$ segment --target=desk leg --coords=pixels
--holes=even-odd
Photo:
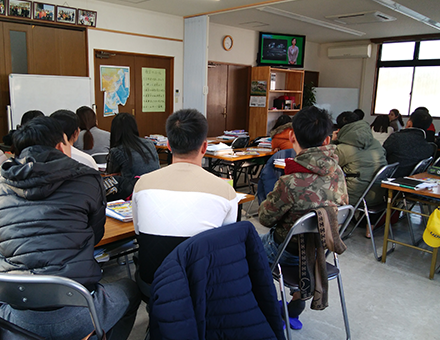
[[[434,248],[432,254],[432,258],[430,272],[429,279],[433,279],[435,273],[435,269],[437,260],[438,250],[440,248]]]
[[[391,207],[392,205],[393,191],[392,189],[388,189],[388,194],[387,207],[385,224],[384,239],[383,248],[382,259],[382,263],[386,263],[387,249],[388,239],[390,227],[391,214],[392,210]]]
[[[238,205],[237,218],[237,222],[241,221],[242,217],[242,204],[240,204]]]

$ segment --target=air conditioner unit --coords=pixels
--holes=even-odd
[[[328,51],[328,58],[332,59],[357,58],[371,58],[371,44],[366,44],[364,45],[341,46],[335,47],[329,47],[327,53]]]

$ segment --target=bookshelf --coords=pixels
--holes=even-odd
[[[304,70],[283,69],[266,66],[252,67],[252,72],[251,79],[254,84],[255,81],[266,82],[267,86],[266,91],[266,99],[264,107],[255,107],[251,106],[249,112],[249,134],[251,139],[261,136],[267,135],[269,129],[280,115],[285,114],[293,116],[302,108],[302,101],[304,81]],[[279,109],[274,109],[274,99],[284,95],[294,98],[295,107]],[[252,100],[252,90],[251,92],[251,102]]]

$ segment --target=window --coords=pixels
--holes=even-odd
[[[399,110],[402,115],[408,115],[413,112],[416,108],[422,106],[427,107],[433,117],[440,117],[440,108],[438,108],[438,98],[440,98],[440,40],[427,40],[425,41],[416,41],[404,42],[384,43],[380,46],[377,64],[377,79],[375,96],[374,111],[375,114],[388,114],[391,109],[395,108]]]

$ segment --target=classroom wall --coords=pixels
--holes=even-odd
[[[174,57],[174,87],[182,92],[183,84],[183,32],[184,22],[183,18],[109,3],[90,0],[85,1],[79,0],[71,0],[68,5],[72,7],[93,10],[98,12],[97,21],[97,30],[93,29],[88,29],[88,52],[89,74],[94,82],[94,49],[101,49],[144,54],[156,55]],[[174,99],[174,111],[182,108],[182,97],[177,97],[177,103]],[[63,5],[63,0],[50,1],[58,5]],[[154,37],[178,39],[182,41],[176,41],[160,39]],[[98,29],[104,29],[123,32],[117,33],[102,31]],[[132,34],[146,35],[155,36],[153,37],[137,36]]]

